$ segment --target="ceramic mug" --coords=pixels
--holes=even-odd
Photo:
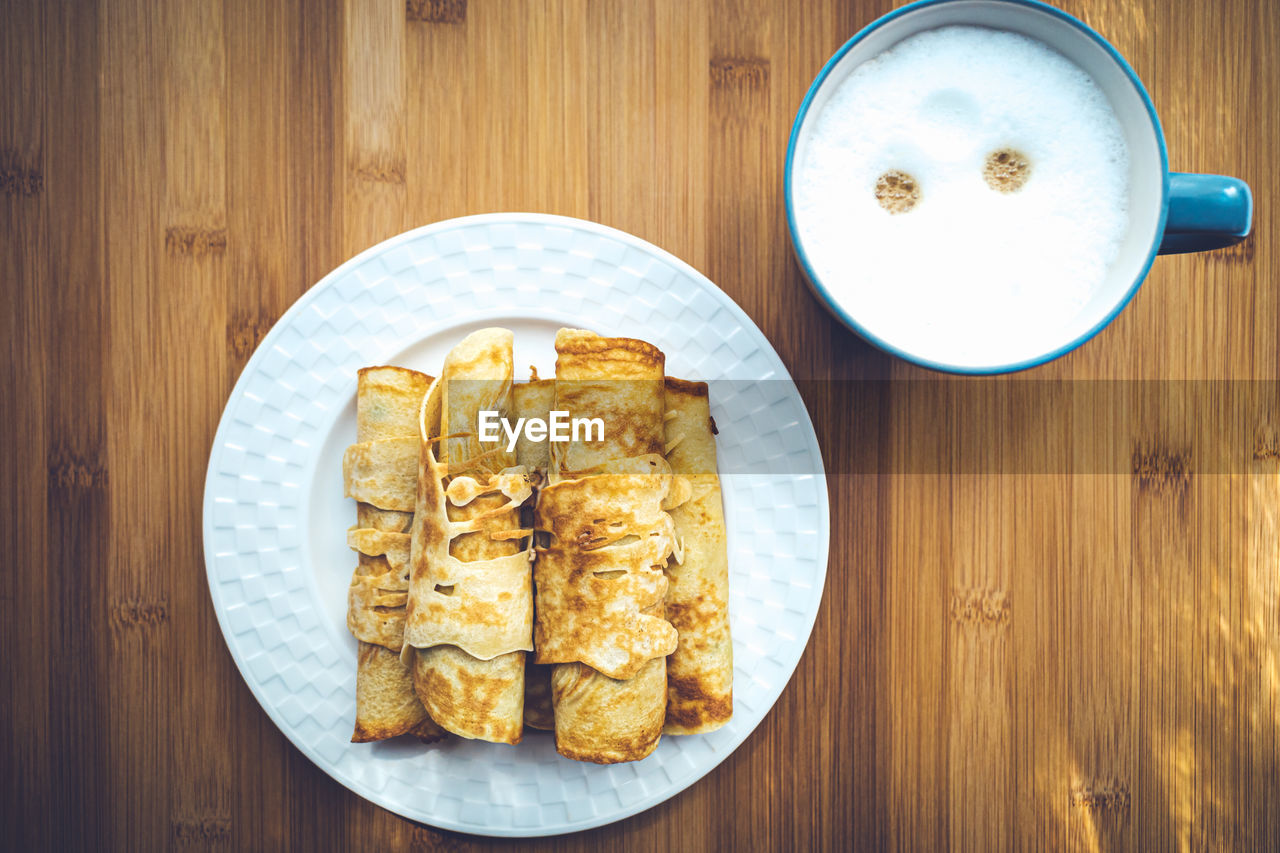
[[[992,374],[1035,367],[1075,349],[1093,337],[1127,305],[1147,275],[1156,255],[1216,249],[1231,245],[1248,236],[1252,217],[1252,196],[1246,183],[1227,176],[1169,172],[1165,139],[1151,99],[1133,69],[1110,43],[1080,20],[1037,0],[920,0],[877,19],[844,44],[824,66],[805,95],[792,128],[785,167],[785,194],[789,232],[797,260],[817,298],[848,327],[881,349],[922,366],[953,373]],[[1025,352],[991,363],[951,363],[918,356],[878,337],[863,326],[826,288],[809,262],[796,222],[793,180],[797,162],[803,157],[818,114],[836,89],[857,66],[919,32],[953,25],[979,26],[1022,34],[1053,48],[1090,75],[1109,100],[1127,142],[1130,156],[1128,231],[1104,284],[1056,340],[1047,340],[1042,351],[1029,356]]]

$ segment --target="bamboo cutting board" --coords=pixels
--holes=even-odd
[[[409,227],[477,211],[532,210],[590,218],[646,238],[706,272],[762,327],[802,385],[832,474],[832,558],[823,610],[795,678],[759,731],[711,775],[672,801],[615,826],[527,846],[542,849],[1280,849],[1280,411],[1264,407],[1220,434],[1187,417],[1158,382],[1153,405],[1106,415],[1075,397],[1092,380],[1257,380],[1265,400],[1280,378],[1280,268],[1272,211],[1280,200],[1272,145],[1280,130],[1280,6],[1266,1],[1064,0],[1063,5],[1112,40],[1146,81],[1165,125],[1174,168],[1243,176],[1256,193],[1255,237],[1224,253],[1159,259],[1145,287],[1113,326],[1076,353],[1013,381],[1044,380],[1053,405],[1032,411],[1000,397],[1000,385],[940,378],[889,359],[843,331],[804,291],[786,240],[781,193],[785,143],[796,106],[822,63],[853,32],[890,8],[887,2],[368,0],[84,0],[6,0],[0,8],[0,315],[4,348],[1,539],[9,553],[0,606],[4,705],[2,829],[14,849],[475,849],[485,842],[413,825],[349,794],[290,747],[253,700],[224,649],[204,583],[199,512],[206,460],[221,407],[256,343],[297,296],[350,255]],[[1054,441],[1119,448],[1119,463],[1070,472],[1040,464]],[[1207,438],[1221,438],[1227,464],[1205,464]]]

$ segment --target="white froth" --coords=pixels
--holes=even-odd
[[[981,364],[1002,361],[1011,352],[1041,353],[1061,341],[1062,331],[1103,283],[1128,225],[1128,153],[1121,128],[1104,94],[1084,71],[1040,42],[1016,34],[974,27],[953,26],[917,34],[855,69],[819,113],[795,182],[796,217],[802,244],[817,276],[844,308],[873,334],[916,355],[948,363]],[[1016,149],[1031,162],[1030,180],[1016,193],[994,192],[983,179],[985,157],[1002,148]],[[877,178],[890,169],[914,176],[922,195],[911,212],[890,215],[873,196]]]

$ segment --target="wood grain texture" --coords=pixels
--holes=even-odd
[[[0,344],[4,349],[0,537],[10,556],[0,584],[0,673],[5,683],[0,824],[14,849],[481,849],[487,842],[411,824],[346,792],[293,749],[255,703],[224,647],[205,587],[200,537],[201,494],[210,441],[232,383],[272,323],[314,282],[350,255],[402,230],[458,214],[526,209],[592,218],[649,239],[708,273],[763,328],[803,387],[831,471],[832,547],[826,594],[807,653],[774,710],[735,754],[687,792],[633,819],[576,836],[504,847],[553,850],[846,849],[1280,850],[1280,410],[1208,431],[1166,396],[1107,413],[1063,383],[1048,420],[964,379],[937,386],[846,333],[804,290],[787,243],[781,196],[783,156],[793,113],[822,61],[890,2],[370,0],[2,2],[0,16]],[[1273,213],[1280,199],[1272,146],[1280,131],[1280,6],[1266,1],[1064,0],[1062,5],[1112,39],[1147,83],[1164,123],[1174,168],[1240,175],[1255,190],[1255,237],[1219,254],[1162,258],[1118,321],[1078,352],[1015,379],[1280,379],[1280,259]],[[1087,458],[1121,435],[1125,464],[1087,473],[1055,473],[1034,461],[1064,445]],[[1196,473],[1212,453],[1234,460],[1228,474]],[[993,404],[1007,417],[974,426]],[[957,453],[975,464],[949,471]]]

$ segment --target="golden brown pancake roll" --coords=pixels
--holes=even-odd
[[[358,562],[349,591],[348,627],[359,642],[357,673],[357,708],[352,742],[377,741],[405,734],[414,734],[428,741],[442,739],[444,732],[434,724],[414,692],[411,675],[400,660],[408,586],[409,532],[412,514],[402,511],[407,475],[417,477],[418,411],[432,377],[399,367],[370,367],[359,371],[357,393],[357,441],[343,458],[347,494],[357,498],[357,525],[348,532],[348,542],[358,553]]]
[[[664,457],[664,355],[652,345],[631,339],[605,338],[585,331],[562,329],[556,337],[557,362],[554,410],[567,412],[570,418],[601,418],[605,434],[551,446],[549,484],[539,492],[535,525],[545,542],[538,547],[535,574],[537,597],[536,649],[538,662],[555,664],[551,681],[557,751],[567,757],[601,764],[642,759],[653,751],[661,736],[666,705],[666,656],[676,648],[676,630],[664,619],[665,565],[676,544],[671,518],[662,508],[673,482]]]
[[[525,652],[532,651],[533,603],[528,531],[520,527],[520,506],[532,495],[532,481],[503,443],[481,444],[478,425],[480,412],[511,413],[512,333],[503,329],[483,329],[468,336],[447,355],[441,378],[428,393],[421,419],[427,432],[438,417],[440,441],[422,443],[415,515],[412,529],[411,572],[405,642],[416,691],[432,718],[445,729],[463,737],[512,744],[520,742],[523,728]]]
[[[706,383],[666,378],[667,458],[673,473],[684,477],[690,484],[690,498],[669,510],[681,548],[682,559],[667,564],[666,615],[679,634],[679,644],[667,660],[668,697],[664,732],[668,734],[694,734],[712,731],[724,725],[732,716],[733,659],[729,625],[727,540],[720,482],[716,470],[716,449]]]

